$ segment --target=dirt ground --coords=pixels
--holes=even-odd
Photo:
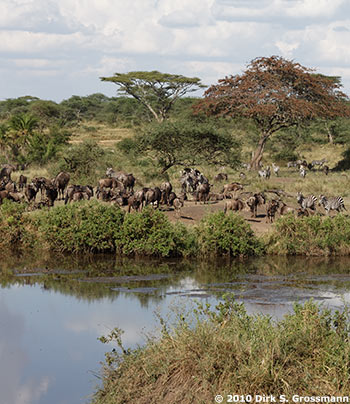
[[[181,215],[178,219],[175,215],[173,208],[168,208],[170,210],[162,209],[169,219],[170,221],[175,222],[179,221],[187,225],[192,225],[197,224],[206,214],[225,210],[224,209],[225,201],[211,202],[204,204],[196,203],[193,201],[185,201],[185,205],[181,210]],[[266,223],[266,206],[264,205],[258,207],[258,214],[256,218],[252,218],[249,210],[245,209],[239,212],[251,226],[256,235],[260,235],[265,233],[273,226],[269,223]]]

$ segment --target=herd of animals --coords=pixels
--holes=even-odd
[[[328,198],[324,195],[317,197],[313,195],[305,196],[300,193],[297,194],[297,202],[300,208],[295,208],[282,201],[281,196],[287,195],[284,191],[276,190],[255,193],[243,191],[243,185],[238,182],[226,183],[220,193],[214,193],[207,177],[197,169],[191,168],[184,168],[179,179],[181,192],[177,195],[174,191],[173,186],[168,180],[153,188],[145,187],[134,191],[136,180],[133,175],[122,171],[117,172],[110,168],[106,169],[106,177],[99,180],[96,187],[89,185],[76,185],[70,184],[70,174],[66,172],[60,172],[54,178],[36,177],[29,181],[27,177],[21,174],[16,182],[12,180],[11,175],[16,167],[6,163],[0,169],[0,205],[5,198],[15,202],[26,200],[29,205],[29,209],[36,209],[46,206],[53,207],[56,200],[64,200],[65,204],[95,197],[106,202],[111,202],[119,206],[126,206],[129,213],[133,210],[140,211],[144,206],[152,204],[156,209],[162,205],[175,210],[175,215],[179,217],[181,209],[189,198],[195,202],[204,203],[211,201],[224,201],[224,212],[233,211],[241,211],[246,208],[250,210],[252,217],[257,217],[258,207],[264,205],[266,209],[266,221],[272,223],[278,212],[281,216],[290,213],[299,216],[309,216],[316,212],[317,200],[324,208],[328,216],[331,210],[339,212],[346,210],[342,196]],[[296,167],[300,172],[301,177],[305,177],[306,170],[311,170],[317,167],[328,174],[329,168],[325,165],[326,159],[312,161],[309,165],[304,159],[288,163],[286,167]],[[272,171],[268,165],[265,169],[261,168],[258,172],[259,177],[269,179]],[[214,176],[214,182],[219,183],[229,180],[227,174],[222,172]],[[271,192],[278,195],[267,202],[266,192]],[[272,168],[275,175],[279,176],[279,167],[272,162]],[[239,177],[244,178],[246,174],[242,172]],[[37,201],[37,193],[40,193],[40,200]],[[247,165],[243,167],[250,169]]]

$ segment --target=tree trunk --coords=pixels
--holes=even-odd
[[[263,156],[263,152],[264,150],[265,144],[268,138],[268,135],[263,135],[260,139],[258,145],[258,146],[253,155],[252,159],[250,163],[251,169],[256,170],[258,170],[260,167],[260,163]]]
[[[333,141],[333,136],[331,130],[328,125],[326,121],[325,123],[325,127],[327,132],[328,140],[330,144],[333,144],[334,140]]]

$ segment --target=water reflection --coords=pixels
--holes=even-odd
[[[295,300],[303,301],[311,297],[332,307],[339,307],[350,300],[350,258],[326,259],[271,257],[241,261],[214,261],[210,262],[161,260],[119,260],[112,256],[54,257],[19,257],[6,257],[0,261],[0,375],[1,404],[47,403],[56,404],[86,402],[86,397],[98,382],[91,372],[98,371],[104,352],[108,348],[96,341],[97,337],[107,333],[116,326],[124,330],[123,343],[127,347],[145,343],[145,334],[157,326],[155,311],[167,318],[171,305],[181,311],[188,310],[194,298],[203,299],[213,304],[225,293],[232,292],[245,303],[248,311],[266,313],[278,318],[288,311]]]

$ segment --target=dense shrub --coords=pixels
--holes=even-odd
[[[277,220],[274,229],[267,239],[267,250],[269,253],[297,255],[298,254],[313,255],[350,254],[350,218],[339,214],[334,217],[323,217],[316,215],[304,218],[297,218],[288,215]]]
[[[88,251],[95,252],[110,252],[115,251],[114,235],[117,229],[121,228],[124,218],[124,212],[118,208],[94,201],[87,203],[87,202],[55,207],[38,215],[39,227],[39,231],[43,233],[51,248],[61,251],[76,252]]]
[[[8,249],[9,248],[15,249],[28,248],[33,248],[38,240],[38,235],[35,226],[29,216],[25,213],[26,205],[24,204],[13,203],[5,199],[0,207],[0,247]]]
[[[143,209],[141,213],[130,214],[126,216],[122,227],[116,229],[115,236],[117,249],[124,255],[148,255],[165,257],[176,256],[186,256],[195,253],[196,245],[194,236],[184,225],[177,223],[176,225],[171,223],[164,214],[150,207]]]
[[[202,219],[196,229],[198,240],[199,248],[201,252],[207,255],[227,255],[233,257],[240,256],[257,255],[262,253],[263,249],[262,245],[253,232],[249,224],[245,221],[243,217],[235,213],[231,213],[226,215],[222,212],[208,215]]]
[[[149,339],[144,347],[133,350],[123,348],[120,331],[116,328],[109,336],[100,338],[102,342],[116,341],[122,351],[115,349],[106,355],[106,363],[103,376],[103,385],[97,392],[92,402],[96,404],[145,403],[169,402],[186,404],[214,402],[214,398],[218,393],[226,398],[228,394],[247,395],[273,395],[278,397],[283,394],[291,403],[293,395],[308,396],[349,395],[350,342],[349,338],[350,324],[348,307],[342,312],[333,312],[321,308],[310,300],[303,305],[296,304],[292,313],[275,323],[270,316],[258,315],[248,315],[243,305],[230,300],[216,305],[216,310],[199,305],[195,311],[187,316],[182,313],[178,317],[178,322],[170,326],[162,320],[162,332],[161,337]]]

